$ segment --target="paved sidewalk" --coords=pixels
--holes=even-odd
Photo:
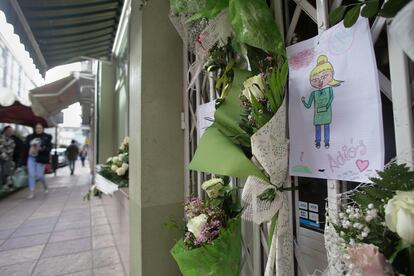
[[[86,168],[79,168],[81,162],[77,162],[77,170],[74,176],[69,176],[69,169],[65,167],[58,170],[58,176],[48,175],[49,193],[44,195],[40,182],[38,185],[35,198],[31,200],[26,199],[27,189],[22,190],[0,201],[0,276],[13,275],[37,275],[41,276],[68,275],[84,276],[91,275],[103,276],[108,275],[114,276],[125,275],[107,218],[101,199],[93,198],[91,202],[83,201],[83,196],[89,187],[90,177]]]

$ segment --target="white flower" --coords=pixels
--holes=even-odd
[[[121,167],[117,169],[116,172],[118,176],[122,176],[125,175],[126,171],[127,170],[122,167]]]
[[[112,162],[116,164],[120,162],[119,158],[120,157],[116,156],[112,158]]]
[[[112,157],[109,157],[106,162],[108,163],[112,161]]]
[[[365,218],[365,221],[369,223],[370,222],[372,221],[373,217],[369,215],[368,214]]]
[[[126,170],[128,170],[129,166],[127,163],[123,163],[122,165],[122,169],[123,168]]]
[[[258,100],[263,99],[264,97],[264,93],[265,85],[263,77],[261,74],[260,74],[247,79],[243,84],[244,88],[242,92],[245,97],[251,102],[251,95],[252,95]]]
[[[111,168],[112,171],[116,172],[118,168],[118,166],[114,165],[112,165]]]
[[[129,144],[130,139],[129,136],[126,136],[123,141],[123,143],[124,145]]]
[[[122,162],[123,162],[124,158],[124,155],[123,154],[119,154],[118,157],[119,161]]]
[[[374,208],[374,204],[373,203],[369,203],[371,204],[368,204],[368,209],[373,209]]]
[[[397,191],[395,196],[391,199],[390,199],[385,207],[385,220],[386,224],[391,231],[395,232],[404,240],[414,245],[414,191],[406,191],[408,192]]]
[[[193,218],[188,221],[187,226],[188,231],[192,233],[196,237],[194,238],[199,238],[204,227],[207,222],[208,218],[207,215],[203,214],[200,214],[200,215]]]
[[[209,198],[217,198],[220,194],[221,189],[223,188],[224,184],[223,180],[220,178],[214,178],[204,182],[201,187],[207,194]]]

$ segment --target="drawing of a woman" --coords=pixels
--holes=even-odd
[[[332,121],[332,103],[334,98],[333,87],[339,86],[343,81],[334,80],[334,69],[332,65],[328,60],[327,55],[320,55],[317,59],[317,64],[310,73],[310,85],[318,90],[316,90],[311,92],[308,102],[305,97],[300,98],[306,109],[310,109],[313,102],[314,106],[314,118],[313,123],[315,127],[315,147],[319,149],[321,145],[321,137],[322,125],[324,129],[324,140],[325,148],[329,149],[330,143],[330,125]]]

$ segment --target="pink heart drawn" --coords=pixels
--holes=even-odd
[[[355,163],[360,172],[362,172],[366,170],[369,166],[369,160],[356,160],[356,162]]]

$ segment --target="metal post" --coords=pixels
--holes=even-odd
[[[190,183],[190,172],[188,168],[190,161],[190,137],[189,114],[189,95],[187,83],[188,65],[189,61],[188,60],[188,53],[187,44],[185,41],[183,44],[183,105],[182,122],[182,126],[184,133],[184,198],[186,199],[190,197],[191,190]]]
[[[393,107],[395,136],[396,144],[397,158],[399,163],[406,163],[412,167],[413,159],[412,150],[414,146],[413,127],[413,115],[411,107],[412,102],[410,88],[409,70],[408,61],[406,56],[395,40],[392,34],[388,31],[388,45],[391,82]]]
[[[53,168],[54,176],[57,176],[58,158],[57,150],[58,146],[58,126],[56,123],[55,130],[55,149],[54,156],[52,158],[52,164]]]
[[[338,200],[337,196],[340,191],[340,181],[328,179],[327,182],[328,204],[330,214],[334,216],[337,212],[338,208]],[[321,34],[327,29],[329,25],[328,16],[328,0],[316,0],[317,15],[318,33]]]

